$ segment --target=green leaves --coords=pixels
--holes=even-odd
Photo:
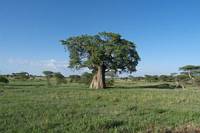
[[[200,70],[200,66],[191,65],[188,65],[178,68],[183,71],[189,71]]]
[[[43,74],[47,77],[53,77],[54,72],[50,71],[43,71]]]
[[[96,69],[97,66],[103,65],[106,69],[106,70],[125,71],[133,72],[136,71],[136,67],[140,58],[136,50],[136,47],[134,43],[130,41],[124,39],[118,34],[110,32],[101,32],[96,35],[92,36],[93,35],[85,35],[73,37],[71,37],[65,40],[60,41],[70,53],[70,63],[69,67],[79,68],[83,67],[87,67],[91,69]]]

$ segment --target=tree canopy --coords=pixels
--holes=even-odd
[[[43,71],[43,73],[45,76],[47,80],[47,84],[50,86],[51,85],[50,80],[50,78],[54,76],[54,72],[50,71]]]
[[[43,74],[48,77],[52,77],[54,74],[54,72],[50,71],[43,71]]]
[[[54,76],[56,79],[56,84],[58,85],[64,83],[66,83],[66,80],[64,74],[63,76],[60,72],[56,72],[55,71]]]
[[[200,66],[190,65],[185,65],[187,66],[180,67],[179,70],[186,71],[186,72],[191,71],[195,71],[200,70]]]
[[[78,69],[83,67],[87,67],[93,71],[93,73],[96,73],[91,84],[91,88],[104,88],[105,86],[105,72],[110,70],[114,70],[116,72],[129,72],[131,73],[136,71],[136,67],[140,58],[136,50],[136,45],[132,42],[124,39],[118,34],[110,32],[102,32],[95,35],[84,35],[72,37],[69,38],[61,41],[62,43],[69,52],[70,54],[70,60],[69,67]]]
[[[122,39],[121,35],[115,33],[107,32],[102,32],[98,34],[93,36],[89,35],[75,36],[77,37],[71,37],[66,40],[61,40],[62,44],[66,46],[70,53],[70,67],[80,68],[83,67],[88,67],[92,69],[97,69],[97,66],[103,65],[107,68],[105,69],[110,69],[121,72],[124,71],[132,72],[136,71],[136,68],[135,68],[138,63],[140,59],[138,53],[137,53],[135,44],[133,42]]]

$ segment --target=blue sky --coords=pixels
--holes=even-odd
[[[192,64],[196,65],[200,64],[199,58],[200,56],[200,15],[199,0],[115,0],[0,0],[0,73],[10,73],[14,72],[27,71],[34,74],[40,74],[44,70],[61,71],[67,75],[78,72],[70,70],[66,68],[68,61],[68,53],[65,52],[63,47],[60,45],[59,40],[69,38],[67,37],[84,34],[94,34],[103,31],[110,31],[119,33],[126,39],[133,41],[137,44],[138,51],[142,59],[138,67],[138,72],[134,75],[155,74],[167,74],[178,71],[178,67],[188,64]]]

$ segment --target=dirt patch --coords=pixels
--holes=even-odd
[[[146,132],[147,133],[156,133],[154,132],[159,133],[200,133],[200,127],[196,127],[192,125],[185,125],[187,126],[183,126],[172,129],[168,128],[165,128],[156,130],[153,128],[148,129]]]

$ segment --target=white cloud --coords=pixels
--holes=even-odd
[[[38,67],[44,69],[55,71],[58,71],[60,69],[66,68],[68,65],[67,61],[59,61],[54,59],[42,60],[32,60],[20,59],[16,59],[10,58],[8,61],[9,64],[14,65],[23,65],[33,67]]]
[[[32,60],[24,59],[14,58],[10,58],[9,60],[8,58],[6,65],[7,63],[10,67],[11,68],[9,73],[15,72],[18,71],[26,71],[30,73],[35,74],[41,75],[44,70],[47,70],[57,72],[61,72],[66,75],[79,74],[81,74],[86,71],[90,71],[86,68],[85,68],[78,70],[68,68],[68,61],[66,60],[57,60],[53,59],[41,60]],[[13,68],[15,69],[12,69]]]
[[[8,58],[7,64],[11,67],[9,67],[11,72],[10,73],[18,71],[25,71],[36,74],[40,74],[43,73],[41,72],[45,70],[56,71],[60,71],[67,68],[68,64],[67,65],[67,61],[58,61],[54,59],[42,60],[32,60],[22,59],[10,58],[9,60]]]

